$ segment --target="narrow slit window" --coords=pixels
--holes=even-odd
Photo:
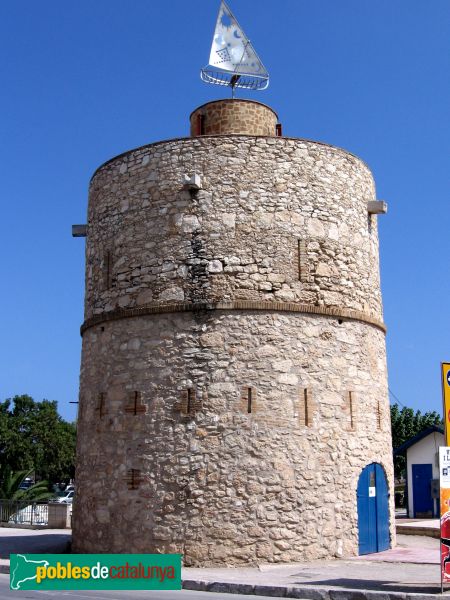
[[[241,388],[240,401],[240,411],[245,414],[249,415],[255,413],[256,409],[256,388],[249,386],[244,386]]]
[[[305,426],[309,426],[310,424],[309,406],[308,389],[304,388],[304,396],[303,400],[304,406],[304,416]]]
[[[101,391],[98,395],[98,400],[97,409],[96,409],[100,418],[101,418],[106,414],[105,403],[105,394]]]
[[[377,415],[376,413],[377,419],[377,429],[380,430],[382,429],[382,422],[381,405],[379,399],[377,402]]]
[[[253,388],[249,387],[247,389],[247,413],[251,413],[252,411],[252,389]]]
[[[194,407],[195,395],[193,388],[188,388],[186,413],[191,415],[194,411]]]
[[[298,405],[298,413],[295,415],[298,416],[299,424],[303,426],[310,427],[313,425],[313,420],[315,407],[314,406],[312,397],[311,390],[305,387],[299,394]]]

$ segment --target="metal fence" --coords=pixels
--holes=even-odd
[[[16,501],[0,499],[0,526],[14,525],[48,525],[48,503],[42,503],[22,501]]]

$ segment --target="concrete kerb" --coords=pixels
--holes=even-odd
[[[197,591],[274,597],[293,598],[308,600],[435,600],[439,598],[444,598],[448,599],[449,596],[445,594],[428,594],[393,592],[379,592],[371,590],[351,589],[335,589],[311,587],[276,586],[256,585],[228,582],[210,582],[185,579],[182,583],[183,589]]]
[[[440,538],[440,528],[420,527],[421,526],[416,527],[403,525],[397,525],[396,530],[397,534],[411,535],[420,536],[424,536],[436,538]]]

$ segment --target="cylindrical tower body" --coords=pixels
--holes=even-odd
[[[77,497],[74,507],[73,545],[77,552],[182,552],[185,565],[232,565],[356,555],[358,551],[358,520],[357,487],[362,470],[371,463],[381,463],[389,484],[393,485],[392,453],[383,322],[379,278],[377,221],[367,210],[367,202],[376,198],[371,172],[362,161],[342,149],[307,140],[258,135],[258,124],[245,124],[241,136],[229,125],[234,134],[205,135],[156,143],[123,154],[98,168],[91,181],[88,216],[85,319],[83,336],[78,433]],[[200,175],[200,188],[183,184],[183,177]],[[198,110],[223,116],[217,101]],[[389,503],[391,540],[395,537],[392,499]]]

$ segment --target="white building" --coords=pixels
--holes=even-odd
[[[416,435],[395,450],[395,454],[406,454],[406,476],[408,516],[412,518],[425,518],[438,517],[438,501],[433,492],[433,487],[438,490],[432,482],[439,479],[439,447],[445,445],[443,429],[438,426],[433,426]]]

